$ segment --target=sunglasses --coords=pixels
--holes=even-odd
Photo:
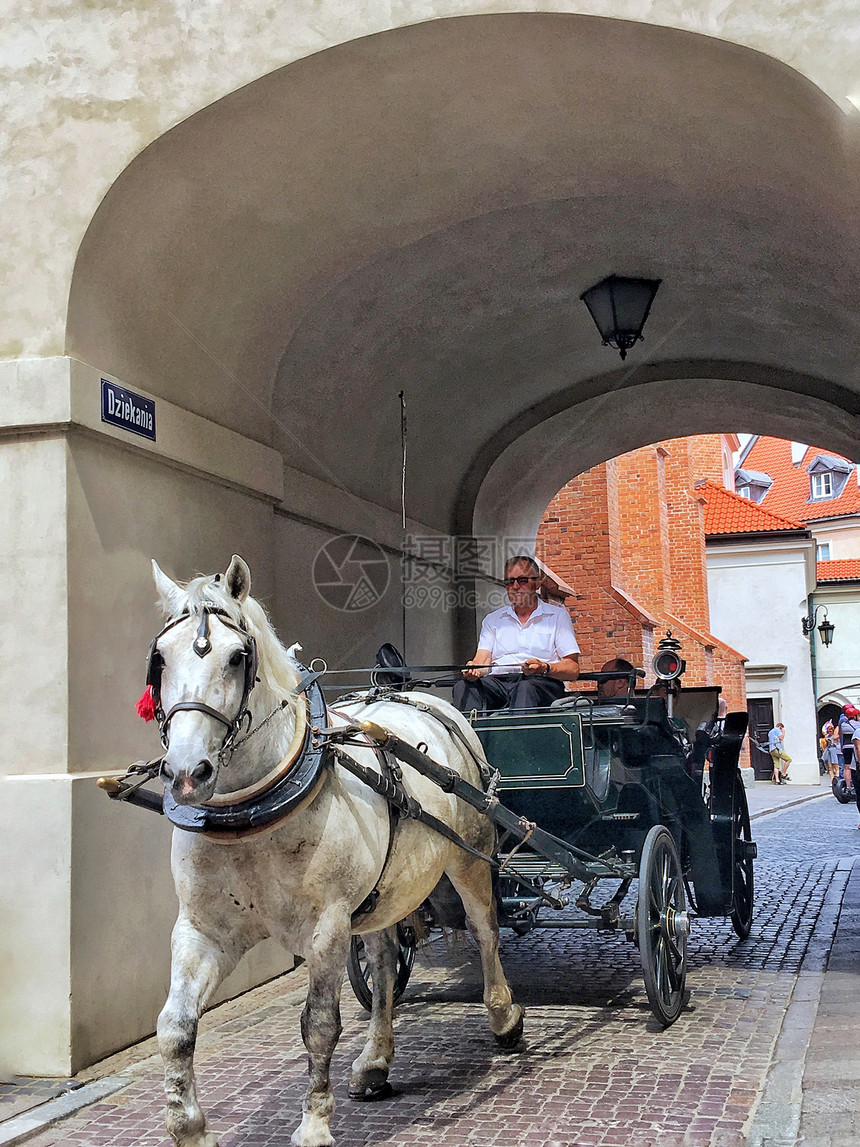
[[[537,576],[531,575],[529,576],[521,576],[505,578],[503,583],[507,588],[515,585],[524,586],[530,582],[539,580]]]

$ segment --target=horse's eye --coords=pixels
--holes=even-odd
[[[234,652],[229,659],[229,664],[234,667],[240,666],[245,656],[244,651],[240,650]]]

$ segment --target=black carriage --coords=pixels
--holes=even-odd
[[[654,1015],[665,1027],[676,1020],[684,1004],[688,934],[694,917],[727,916],[740,939],[748,937],[753,918],[753,863],[756,853],[738,760],[747,725],[746,712],[717,719],[719,688],[677,688],[684,664],[670,639],[655,659],[659,685],[650,691],[636,690],[633,674],[622,695],[603,701],[596,690],[571,693],[544,710],[471,714],[471,722],[497,775],[489,797],[461,781],[451,788],[494,820],[499,830],[495,867],[499,924],[523,935],[537,927],[618,930],[638,946],[648,998]],[[441,887],[421,909],[424,923],[462,927],[462,912],[450,887]],[[359,1001],[369,1007],[371,991],[360,938],[354,938],[348,971]],[[400,927],[401,953],[397,994],[402,993],[411,972],[415,931],[405,921]],[[408,747],[399,746],[404,759],[427,771]],[[633,909],[624,909],[633,881],[639,881]],[[581,678],[598,684],[619,674],[592,674]],[[581,884],[571,905],[570,887]]]

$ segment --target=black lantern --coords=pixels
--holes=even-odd
[[[627,352],[637,341],[643,338],[642,331],[654,298],[662,280],[621,277],[613,274],[586,290],[580,297],[587,307],[598,329],[604,345],[609,345],[618,350],[623,361],[626,357]]]
[[[817,606],[814,611],[810,612],[809,616],[802,619],[802,630],[804,635],[808,636],[816,626],[816,621],[819,610],[824,610],[824,617],[820,625],[817,627],[823,646],[828,647],[831,645],[835,628],[834,624],[829,621],[826,606]]]

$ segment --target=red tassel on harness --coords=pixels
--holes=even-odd
[[[156,709],[152,686],[148,685],[142,696],[136,704],[136,711],[138,715],[147,722],[154,720],[156,716]]]

